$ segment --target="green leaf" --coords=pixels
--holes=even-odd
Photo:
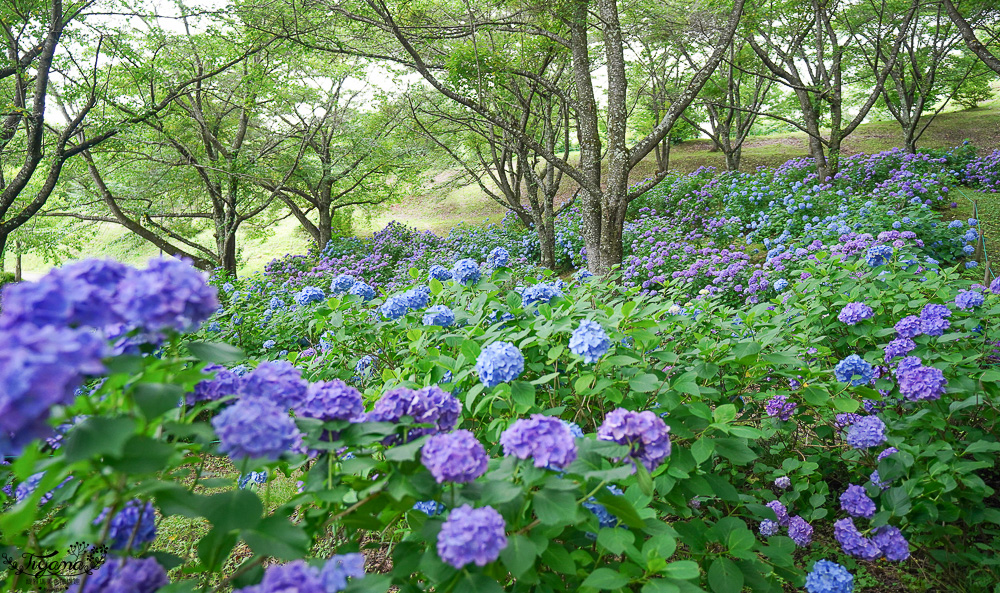
[[[643,529],[646,525],[630,502],[622,496],[617,496],[612,494],[605,489],[602,493],[598,493],[595,497],[608,511],[619,519],[623,523],[631,527],[639,529]]]
[[[252,529],[258,525],[263,509],[261,502],[255,493],[249,490],[235,490],[202,497],[199,509],[202,515],[214,525],[214,530],[220,530],[226,532],[236,529]]]
[[[718,437],[713,439],[717,453],[737,465],[744,465],[756,459],[757,456],[741,439],[728,437]]]
[[[478,343],[470,339],[466,339],[461,346],[461,352],[468,361],[475,361],[481,353],[481,349]]]
[[[68,463],[105,455],[121,456],[125,443],[132,437],[136,427],[133,419],[121,417],[112,418],[104,417],[90,417],[74,427],[66,436],[65,457]]]
[[[534,511],[542,525],[569,524],[574,523],[577,509],[575,496],[569,492],[544,489],[536,494],[533,500]]]
[[[693,395],[700,395],[700,390],[697,381],[697,374],[693,371],[689,371],[680,375],[671,386],[673,390]]]
[[[148,419],[154,419],[171,410],[177,408],[185,392],[179,385],[160,383],[141,383],[135,386],[133,393],[134,401],[144,416]]]
[[[734,562],[724,557],[719,557],[714,560],[708,570],[708,583],[714,593],[740,593],[743,587],[744,579],[742,572]]]
[[[463,577],[457,584],[454,590],[457,591],[473,593],[504,593],[504,589],[498,584],[496,580],[482,573],[472,573],[466,572]]]
[[[634,543],[635,536],[630,530],[622,528],[610,528],[607,527],[599,529],[597,536],[597,543],[613,554],[618,555],[624,553],[625,550]]]
[[[428,437],[420,437],[405,444],[389,447],[385,452],[385,456],[388,460],[400,462],[409,461],[416,459],[422,447],[426,441]]]
[[[808,386],[803,391],[803,398],[806,402],[815,406],[824,406],[831,398],[830,394],[827,391],[816,386]]]
[[[659,390],[663,384],[663,380],[651,373],[644,373],[632,378],[629,382],[629,386],[631,390],[641,393],[650,393]]]
[[[697,563],[689,560],[670,562],[664,572],[666,576],[677,579],[688,580],[695,579],[699,577],[701,573]]]
[[[714,422],[721,423],[728,423],[735,419],[737,415],[736,407],[732,404],[725,404],[715,408],[713,415]]]
[[[973,443],[968,446],[963,455],[967,455],[977,453],[995,452],[1000,451],[1000,443],[982,440]]]
[[[309,551],[310,539],[301,526],[290,523],[287,518],[275,514],[260,521],[256,528],[242,532],[243,538],[255,554],[274,557],[283,560],[292,560],[303,557]]]
[[[511,392],[516,411],[522,413],[526,412],[535,406],[535,387],[531,383],[524,381],[516,381],[511,384]]]
[[[513,309],[520,308],[523,302],[523,297],[515,291],[511,291],[506,296],[505,300],[509,308]]]
[[[680,588],[675,584],[665,579],[653,579],[644,584],[641,590],[641,593],[680,593]]]
[[[246,357],[243,351],[239,348],[225,343],[213,342],[193,341],[195,342],[188,342],[186,346],[193,356],[205,362],[220,364],[230,363],[246,359]]]
[[[148,474],[160,472],[166,466],[168,461],[175,451],[174,447],[166,443],[148,437],[136,435],[129,439],[123,449],[122,455],[115,458],[111,458],[107,460],[108,465],[125,474]]]
[[[752,341],[737,343],[732,350],[737,362],[744,365],[748,364],[756,360],[757,354],[761,351],[762,345],[757,342]]]
[[[530,539],[523,535],[516,534],[508,538],[508,546],[501,551],[500,556],[504,564],[510,572],[515,578],[519,578],[526,572],[534,566],[535,559],[537,556],[537,547]]]
[[[694,458],[696,464],[700,464],[710,458],[715,448],[713,440],[710,438],[705,437],[697,439],[691,448],[691,453]]]
[[[647,496],[652,496],[653,492],[653,483],[649,472],[643,463],[639,462],[635,462],[637,482],[639,487],[643,494]]]
[[[861,404],[856,400],[845,397],[838,397],[833,400],[834,407],[843,412],[852,413],[858,410]]]
[[[581,587],[588,587],[603,590],[612,590],[619,589],[626,586],[631,581],[628,577],[612,569],[611,568],[598,568],[591,572],[581,585]]]

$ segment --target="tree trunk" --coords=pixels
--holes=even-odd
[[[727,170],[733,172],[739,171],[741,158],[742,147],[738,145],[735,149],[731,149],[725,152]]]
[[[554,271],[556,270],[554,227],[551,220],[543,220],[535,223],[535,226],[540,244],[541,256],[541,265]]]
[[[225,240],[223,244],[223,250],[221,254],[223,269],[234,278],[237,276],[236,238],[236,229],[234,228],[226,233]]]
[[[17,252],[15,260],[15,276],[14,278],[15,282],[22,282],[22,256],[20,252]]]
[[[0,266],[2,266],[2,262],[4,261],[6,253],[6,245],[9,234],[0,232]],[[0,271],[4,271],[2,267],[0,267]]]
[[[332,214],[330,204],[325,204],[320,204],[317,209],[319,216],[318,223],[318,250],[323,251],[332,238]]]

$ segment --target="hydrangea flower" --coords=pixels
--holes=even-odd
[[[13,496],[16,503],[20,503],[32,495],[38,486],[46,472],[39,472],[28,477],[26,480],[19,484],[13,492]],[[50,491],[42,495],[39,501],[39,505],[43,505],[50,501],[57,490],[61,488],[67,483],[72,480],[72,476],[69,476]]]
[[[569,343],[570,351],[583,357],[585,363],[595,363],[610,349],[611,341],[600,324],[589,320],[582,320],[572,334]]]
[[[994,278],[990,285],[989,290],[993,295],[1000,295],[1000,275],[999,277]]]
[[[581,505],[595,515],[598,520],[599,528],[616,528],[620,523],[618,517],[608,511],[606,507],[598,502],[593,496]],[[612,494],[618,496],[622,496],[624,491],[613,485],[608,485],[607,490]],[[587,537],[591,539],[596,539],[596,534],[587,533]]]
[[[294,301],[300,306],[304,306],[314,302],[318,302],[325,299],[325,293],[320,288],[312,286],[307,286],[294,296]]]
[[[917,365],[899,372],[898,376],[900,393],[910,401],[937,400],[944,394],[947,382],[942,371],[936,368],[921,365]]]
[[[887,245],[874,245],[868,248],[865,260],[870,267],[877,267],[886,263],[893,257],[893,248]]]
[[[488,255],[486,263],[491,268],[505,267],[510,259],[510,254],[505,248],[497,246]]]
[[[145,270],[129,269],[125,277],[118,283],[115,307],[117,313],[133,327],[142,328],[149,332],[171,330],[179,332],[192,331],[211,316],[219,306],[215,287],[208,284],[206,274],[192,266],[186,261],[170,257],[158,257],[150,260]]]
[[[450,308],[445,305],[436,305],[427,309],[426,313],[423,317],[423,324],[429,326],[434,325],[443,327],[447,327],[453,324],[455,319],[454,313]]]
[[[266,350],[270,350],[276,346],[276,341],[272,339],[268,339],[262,343],[262,349]]]
[[[947,318],[951,315],[951,311],[944,305],[938,304],[926,304],[920,315],[921,332],[927,335],[934,336],[941,336],[944,330],[949,328],[950,324]]]
[[[238,489],[245,489],[252,484],[266,484],[268,476],[268,472],[266,469],[261,471],[252,471],[246,474],[241,474],[237,481]]]
[[[353,276],[346,274],[340,274],[331,281],[330,287],[331,293],[335,296],[343,294],[349,291],[355,284],[356,280]]]
[[[788,288],[789,284],[787,280],[782,278],[777,280],[773,284],[773,288],[779,293],[783,292]]]
[[[955,300],[955,304],[959,309],[970,310],[980,306],[985,302],[985,297],[980,292],[969,290],[960,290]]]
[[[322,584],[325,593],[338,593],[346,589],[348,584],[347,578],[360,579],[365,576],[365,556],[360,553],[349,553],[345,554],[332,556],[325,564],[319,575],[319,579]]]
[[[852,354],[841,361],[834,367],[834,374],[838,381],[846,383],[849,382],[853,387],[870,383],[874,377],[874,373],[872,365],[856,354]]]
[[[514,456],[520,459],[532,459],[535,466],[564,469],[577,458],[577,445],[569,425],[560,419],[539,414],[533,414],[530,418],[517,420],[501,434],[500,441],[505,456]]]
[[[453,280],[452,272],[447,269],[439,264],[434,264],[429,270],[429,277],[436,279],[443,282],[444,281]]]
[[[423,445],[421,452],[421,461],[439,484],[446,481],[460,483],[472,482],[485,473],[488,463],[488,458],[484,447],[469,430],[457,430],[453,432],[434,435]]]
[[[544,282],[528,286],[520,290],[523,306],[527,308],[532,305],[536,305],[542,303],[549,303],[552,299],[563,296],[561,288],[555,283],[547,283]]]
[[[898,337],[903,338],[911,339],[920,335],[922,331],[921,326],[920,318],[912,315],[911,316],[907,316],[900,320],[895,326]]]
[[[211,421],[220,440],[219,451],[229,455],[233,460],[266,458],[275,460],[284,453],[300,449],[302,437],[294,421],[285,410],[269,400],[259,397],[244,397],[225,409]]]
[[[319,571],[302,560],[296,560],[288,563],[271,565],[267,568],[261,581],[258,585],[238,589],[233,593],[328,593],[321,580]]]
[[[864,488],[851,483],[840,498],[841,508],[846,512],[854,517],[871,518],[876,511],[876,506],[873,500],[868,497]]]
[[[891,485],[890,483],[882,481],[878,471],[874,470],[870,475],[870,482],[877,487],[882,490],[887,490]]]
[[[875,416],[864,416],[850,426],[847,433],[846,440],[850,446],[856,449],[861,449],[868,448],[880,445],[886,441],[885,426],[882,420]]]
[[[399,318],[406,314],[409,309],[408,302],[400,295],[390,295],[378,309],[380,314],[387,319],[394,320]]]
[[[586,281],[594,277],[593,273],[586,269],[580,269],[574,274],[574,278],[579,281],[582,282]]]
[[[277,296],[272,296],[269,302],[269,308],[275,310],[285,309],[286,304],[281,298]]]
[[[410,309],[421,309],[427,306],[430,299],[430,290],[428,286],[420,285],[412,288],[399,295],[404,305]]]
[[[169,584],[167,574],[164,568],[152,557],[140,559],[129,557],[109,559],[89,576],[81,589],[79,580],[68,588],[68,593],[152,593]]]
[[[598,439],[611,441],[630,447],[629,455],[634,463],[637,459],[651,472],[670,454],[671,446],[668,427],[659,416],[650,411],[634,412],[620,407],[607,414],[596,435]]]
[[[355,422],[361,420],[364,415],[364,409],[362,397],[358,390],[338,379],[309,384],[305,395],[293,408],[297,416],[319,419],[325,422],[337,420],[343,420]]]
[[[780,529],[780,525],[775,521],[768,519],[764,519],[760,524],[759,529],[759,533],[764,536],[772,536],[778,533]]]
[[[796,402],[787,402],[788,395],[779,394],[772,397],[768,402],[765,408],[765,413],[771,417],[776,417],[782,421],[788,421],[792,416],[797,406]]]
[[[834,524],[834,536],[846,554],[858,558],[866,560],[874,560],[880,557],[882,553],[878,546],[870,539],[863,536],[856,528],[851,518],[846,518],[838,520]]]
[[[806,547],[810,545],[813,532],[813,527],[799,515],[789,518],[788,529],[789,536],[798,547]]]
[[[478,282],[481,276],[478,264],[473,259],[461,259],[456,262],[452,269],[452,276],[455,281],[461,284],[469,285]]]
[[[481,567],[496,560],[501,552],[507,545],[504,520],[496,510],[489,506],[476,509],[466,504],[451,511],[448,517],[442,526],[437,539],[437,553],[443,561],[457,569],[461,569],[472,562]]]
[[[791,479],[787,476],[783,476],[776,478],[774,483],[776,487],[783,489],[787,489],[791,487]]]
[[[151,503],[134,499],[127,502],[111,519],[108,532],[109,546],[112,550],[130,549],[135,550],[142,548],[145,544],[154,541],[156,537],[155,510]],[[92,523],[95,525],[103,525],[111,508],[105,508]]]
[[[444,505],[432,500],[427,501],[422,501],[414,504],[413,509],[424,513],[429,516],[435,516],[444,512],[446,508]]]
[[[781,526],[787,526],[789,523],[789,517],[786,506],[779,501],[775,500],[767,503],[766,506],[776,513],[776,522]]]
[[[895,370],[897,377],[901,376],[910,370],[916,368],[922,364],[921,358],[916,356],[907,356],[900,361]]]
[[[375,289],[364,281],[358,280],[352,284],[352,286],[348,289],[348,293],[359,297],[364,301],[372,300],[376,295]]]
[[[899,357],[904,357],[916,347],[916,343],[910,338],[904,338],[900,337],[890,342],[885,348],[885,355],[884,359],[887,364],[893,359]]]
[[[867,304],[856,302],[849,302],[838,315],[838,319],[842,322],[848,325],[854,325],[863,320],[871,318],[874,314],[873,310]]]
[[[457,425],[462,406],[457,398],[434,385],[417,390],[400,387],[386,391],[376,403],[373,410],[367,417],[367,421],[398,423],[403,416],[411,416],[415,424],[429,424],[431,427],[411,428],[407,434],[409,440],[425,435],[430,435],[453,430]],[[397,441],[399,437],[389,437],[385,442],[390,443]]]
[[[848,570],[839,564],[826,560],[818,560],[813,566],[812,570],[806,577],[805,588],[808,593],[853,593],[854,578]]]
[[[284,409],[289,409],[300,405],[306,395],[309,384],[301,376],[301,370],[297,368],[287,361],[263,361],[252,371],[243,377],[240,382],[238,395],[245,397],[260,398],[270,401]]]
[[[908,542],[897,527],[885,525],[876,529],[873,534],[872,540],[888,561],[899,562],[906,560],[910,555]]]
[[[489,389],[501,383],[515,380],[523,372],[525,359],[519,349],[513,344],[509,342],[498,341],[490,344],[483,348],[476,362],[476,371],[485,388]]]

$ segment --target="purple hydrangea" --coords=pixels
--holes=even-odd
[[[469,430],[457,430],[453,432],[434,435],[423,445],[421,452],[422,463],[430,472],[439,484],[446,481],[460,483],[472,482],[485,473],[488,463],[488,457],[483,446]]]
[[[26,443],[51,436],[53,432],[47,421],[53,406],[70,404],[74,401],[76,390],[86,376],[103,373],[105,369],[101,361],[107,350],[106,343],[91,331],[50,326],[40,327],[24,324],[0,331],[0,455],[19,455]]]
[[[403,416],[411,416],[415,424],[428,424],[432,426],[421,428],[413,428],[408,431],[407,438],[411,440],[426,435],[452,431],[457,425],[462,405],[453,395],[434,385],[417,390],[401,387],[387,390],[376,403],[373,410],[367,417],[369,421],[398,423]],[[396,442],[399,437],[388,437],[386,444]]]
[[[992,294],[996,295],[1000,295],[1000,275],[999,277],[994,278],[990,285],[989,290]]]
[[[150,333],[169,329],[180,332],[191,331],[212,315],[218,307],[217,292],[215,287],[208,284],[206,274],[198,270],[185,261],[171,257],[152,258],[144,271],[130,269],[124,279],[118,284],[116,306],[117,313],[133,327],[143,328]]]
[[[206,379],[196,384],[192,393],[186,395],[186,403],[190,406],[203,401],[215,401],[230,395],[236,395],[239,391],[243,379],[222,365],[208,365],[202,370],[203,374],[215,373],[212,379]]]
[[[505,456],[514,456],[520,459],[532,459],[535,466],[563,469],[575,460],[577,455],[577,444],[570,427],[560,419],[539,414],[533,414],[530,418],[517,420],[501,434],[500,441]]]
[[[901,319],[894,327],[899,337],[911,339],[921,335],[921,321],[918,316],[910,315]]]
[[[841,361],[834,367],[834,374],[838,381],[843,382],[849,382],[853,387],[870,383],[874,377],[874,373],[872,365],[856,354],[852,354]]]
[[[364,281],[358,280],[348,289],[348,293],[359,297],[364,301],[372,300],[376,295],[375,289]]]
[[[337,593],[347,589],[347,578],[362,579],[365,575],[365,556],[360,553],[350,553],[339,555],[334,555],[325,563],[319,578],[326,593]]]
[[[848,570],[839,564],[826,560],[818,560],[813,566],[812,570],[806,577],[805,588],[808,593],[853,593],[854,578]]]
[[[950,322],[946,319],[951,315],[951,311],[944,305],[938,304],[926,304],[920,315],[921,332],[930,336],[941,336],[950,326]]]
[[[454,323],[455,317],[454,313],[450,308],[445,305],[436,305],[427,309],[423,317],[423,325],[434,326],[448,327]]]
[[[871,518],[876,511],[876,506],[873,500],[867,496],[865,489],[859,485],[850,484],[844,493],[840,497],[841,508],[849,514],[855,517]]]
[[[284,453],[301,449],[302,436],[294,421],[283,408],[271,401],[260,397],[244,397],[217,415],[212,422],[220,441],[219,451],[228,455],[235,460],[250,458],[263,458],[276,459]]]
[[[888,482],[885,482],[881,480],[878,470],[874,470],[870,475],[870,482],[881,490],[886,490],[892,485]]]
[[[908,542],[899,529],[892,526],[886,525],[878,528],[874,531],[872,539],[887,560],[895,562],[900,562],[906,560],[910,555]]]
[[[791,479],[787,476],[782,476],[777,478],[774,482],[775,486],[781,489],[787,489],[791,487]]]
[[[589,320],[582,320],[573,332],[569,342],[570,351],[583,357],[585,363],[595,363],[609,350],[611,343],[609,338],[600,324]]]
[[[147,543],[154,541],[156,537],[155,510],[151,503],[138,500],[130,500],[111,518],[108,534],[111,550],[117,550],[130,549],[137,550]],[[106,507],[94,521],[93,525],[102,525],[111,509]]]
[[[848,325],[854,325],[863,320],[869,319],[874,315],[874,311],[866,304],[858,302],[849,302],[838,315],[838,319],[842,322]]]
[[[813,532],[813,527],[805,520],[800,516],[797,515],[789,518],[788,529],[789,536],[798,547],[806,547],[810,545]]]
[[[897,338],[885,346],[885,355],[884,359],[886,363],[897,357],[904,357],[916,347],[915,342],[909,338]]]
[[[846,440],[849,445],[856,449],[863,449],[878,446],[886,441],[885,426],[882,420],[875,416],[864,416],[850,426],[847,433]]]
[[[985,302],[985,297],[980,292],[969,290],[960,290],[955,300],[955,304],[959,309],[970,310],[980,306]]]
[[[597,432],[597,439],[611,441],[630,447],[629,455],[633,461],[639,460],[650,473],[670,454],[671,446],[669,435],[669,428],[658,415],[650,411],[634,412],[619,407],[608,414]]]
[[[490,344],[483,348],[476,362],[476,371],[485,388],[489,389],[501,383],[513,381],[523,372],[525,359],[519,349],[513,344],[509,342],[498,341]]]
[[[772,536],[778,533],[780,529],[780,525],[775,521],[768,519],[764,519],[760,524],[759,529],[759,533],[764,536]]]
[[[779,501],[775,500],[768,503],[765,505],[775,513],[776,517],[776,522],[781,526],[787,526],[789,523],[789,517],[786,506]]]
[[[454,280],[460,284],[470,285],[476,282],[480,279],[481,275],[478,264],[473,259],[461,259],[456,262],[453,267],[451,273]]]
[[[907,356],[896,365],[895,373],[898,377],[907,372],[922,365],[922,359],[916,356]]]
[[[165,570],[153,557],[140,559],[129,557],[118,558],[112,556],[92,574],[87,576],[83,588],[80,587],[79,581],[70,586],[67,593],[153,593],[170,583]]]
[[[779,394],[772,397],[768,402],[765,408],[765,413],[770,417],[776,417],[782,421],[789,421],[798,405],[794,402],[787,402],[788,396],[783,394]]]
[[[328,381],[309,384],[305,395],[293,408],[297,416],[319,419],[325,422],[336,420],[358,421],[364,416],[364,410],[362,396],[358,390],[338,379]]]
[[[842,413],[836,415],[834,423],[839,428],[846,428],[853,424],[862,418],[862,416],[856,413]]]
[[[266,570],[263,578],[258,585],[238,589],[233,593],[328,593],[321,578],[319,571],[302,560],[296,560],[288,563],[269,566]]]
[[[307,286],[294,296],[294,301],[300,306],[305,306],[315,302],[323,301],[326,297],[322,289],[312,286]]]
[[[947,382],[942,371],[937,368],[919,365],[909,367],[898,373],[899,387],[900,393],[910,401],[938,400],[944,393]]]
[[[853,557],[868,560],[874,560],[880,557],[882,553],[878,546],[870,539],[863,536],[856,528],[851,518],[846,518],[838,520],[834,524],[834,534],[835,538],[841,546],[845,553]]]
[[[491,507],[473,508],[467,504],[452,510],[447,519],[442,526],[437,539],[437,553],[443,561],[457,569],[461,569],[472,562],[481,567],[496,560],[501,552],[507,545],[507,538],[505,534],[505,523],[501,515]]]
[[[894,447],[888,447],[882,451],[877,457],[877,461],[881,461],[887,457],[899,451]]]
[[[252,371],[242,378],[239,391],[240,396],[266,399],[285,409],[293,408],[301,404],[306,396],[309,384],[301,376],[301,370],[295,367],[287,361],[263,361]]]
[[[39,472],[30,476],[25,480],[16,486],[12,494],[16,502],[19,503],[31,496],[37,488],[46,472]],[[50,501],[57,490],[61,488],[67,483],[72,480],[72,476],[69,476],[57,485],[50,491],[42,495],[39,500],[39,505],[43,505]]]
[[[489,254],[486,261],[487,265],[491,268],[497,268],[506,266],[509,262],[510,256],[509,252],[505,248],[497,246]]]
[[[330,288],[332,295],[337,296],[346,293],[354,286],[356,280],[353,276],[346,274],[340,274],[331,281]]]

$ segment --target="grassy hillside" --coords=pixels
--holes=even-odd
[[[496,221],[504,215],[504,209],[491,200],[475,185],[455,187],[441,184],[442,189],[420,196],[407,197],[383,211],[369,216],[363,213],[356,214],[355,227],[358,234],[370,234],[395,219],[416,228],[442,233],[459,223],[482,224],[489,220]],[[920,148],[951,147],[969,138],[982,152],[1000,148],[1000,98],[973,109],[943,113],[936,118],[918,144]],[[271,227],[263,238],[239,237],[244,272],[260,270],[269,261],[286,253],[302,253],[308,248],[308,239],[293,219],[288,218]],[[108,256],[130,263],[140,263],[159,252],[147,243],[135,240],[117,225],[103,224],[88,228],[79,257]],[[807,155],[807,141],[804,133],[786,133],[752,138],[744,147],[741,167],[750,171],[759,166],[777,166],[790,159]],[[860,126],[844,143],[845,154],[877,152],[900,145],[900,131],[895,121],[879,121]],[[725,167],[723,154],[711,151],[711,141],[698,139],[672,147],[671,168],[684,172],[692,171],[702,166]],[[986,237],[1000,237],[1000,206],[997,195],[965,191],[970,199],[978,199]],[[51,267],[36,257],[26,256],[22,264],[29,278]],[[971,202],[957,198],[961,206],[955,213],[956,217],[969,218],[972,210]],[[650,161],[633,172],[636,181],[649,176],[655,165]],[[13,270],[13,257],[8,254],[5,270]],[[996,253],[990,260],[1000,261],[1000,251]],[[208,232],[202,240],[211,238]]]

